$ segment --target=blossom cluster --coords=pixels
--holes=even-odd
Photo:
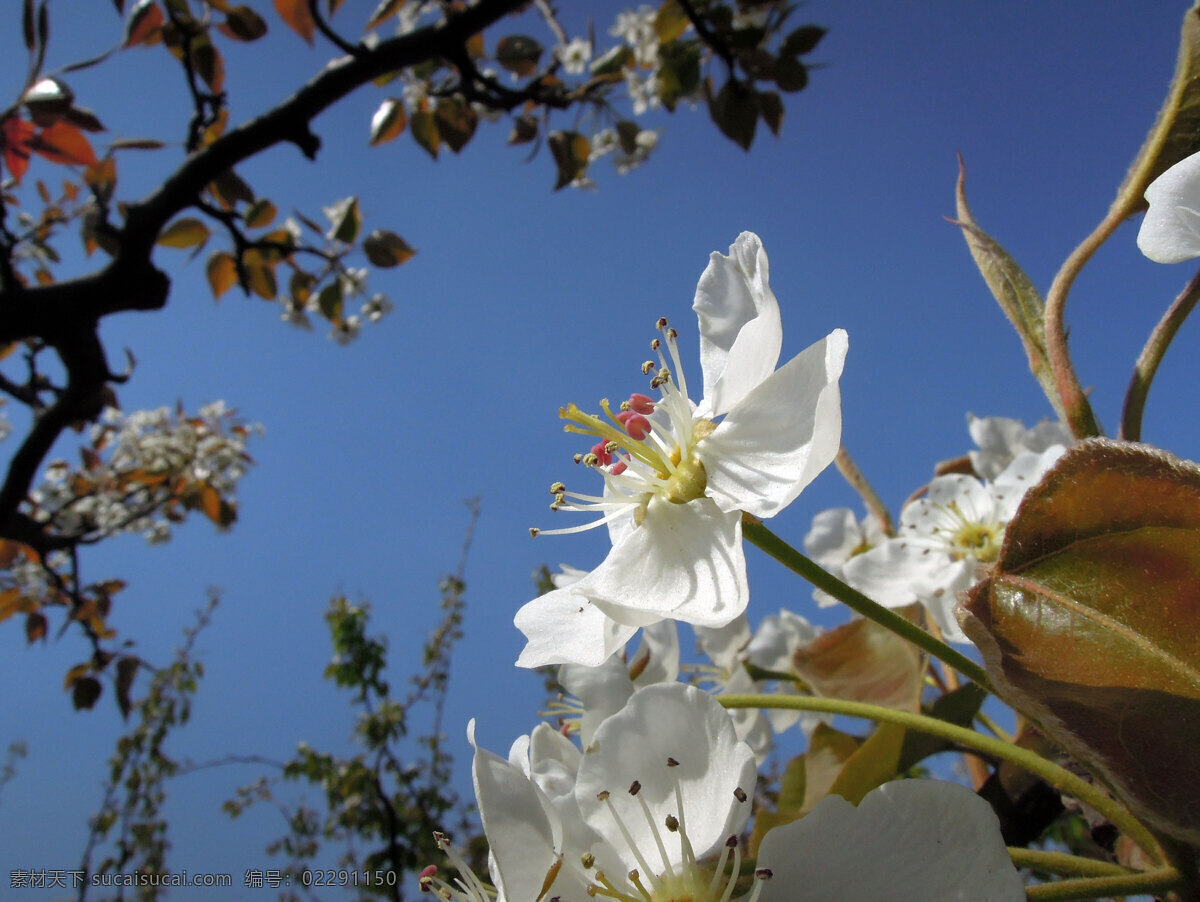
[[[965,786],[932,780],[891,782],[857,797],[857,806],[833,794],[745,838],[755,805],[757,774],[779,734],[798,728],[811,738],[831,717],[786,706],[743,707],[735,697],[839,696],[918,711],[925,670],[919,655],[859,628],[863,621],[827,632],[786,608],[750,628],[743,525],[779,514],[838,456],[841,436],[840,378],[849,345],[845,331],[835,330],[779,367],[783,324],[759,237],[743,232],[725,254],[714,253],[699,281],[693,305],[699,327],[700,377],[689,389],[677,329],[661,318],[642,372],[649,384],[616,405],[604,398],[594,414],[571,402],[559,409],[566,431],[585,443],[573,460],[600,488],[552,483],[552,512],[592,517],[561,528],[530,530],[536,537],[605,528],[613,547],[591,571],[564,566],[549,590],[521,607],[514,622],[528,640],[516,663],[527,668],[554,665],[564,693],[546,713],[558,717],[515,741],[505,759],[480,747],[471,723],[476,801],[489,845],[489,884],[472,871],[447,836],[438,840],[459,874],[449,881],[432,865],[422,875],[422,888],[444,899],[669,900],[953,899],[1018,900],[1025,895],[990,806]],[[952,611],[955,599],[992,561],[1022,495],[1059,456],[1071,438],[1054,423],[1026,429],[1016,421],[971,418],[969,428],[979,447],[956,472],[939,474],[903,508],[898,528],[840,509],[819,514],[805,544],[818,563],[892,607],[924,604],[935,627],[951,639],[963,640]],[[682,664],[677,622],[691,625],[707,664]],[[847,648],[887,671],[882,679],[847,672]],[[741,878],[746,853],[756,861],[749,883]]]
[[[38,521],[49,525],[57,535],[88,541],[122,532],[142,533],[152,544],[169,540],[172,523],[181,521],[189,510],[199,510],[221,527],[227,526],[236,518],[235,487],[253,461],[246,449],[249,439],[262,433],[262,425],[244,423],[221,401],[202,406],[195,416],[165,408],[127,413],[109,406],[90,432],[90,446],[82,448],[82,467],[58,458],[47,466],[43,481],[30,492],[28,513]]]

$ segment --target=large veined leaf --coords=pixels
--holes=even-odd
[[[964,630],[982,651],[990,677],[1006,700],[1040,720],[1048,735],[1101,776],[1144,822],[1163,833],[1193,844],[1200,843],[1200,466],[1144,445],[1095,439],[1072,448],[1025,499],[1006,532],[1005,543],[993,574],[972,591],[961,614]]]

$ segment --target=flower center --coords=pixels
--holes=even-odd
[[[654,850],[640,849],[607,790],[597,797],[605,804],[618,830],[638,864],[622,881],[597,870],[592,873],[588,895],[623,902],[731,902],[740,873],[741,855],[737,836],[730,836],[724,844],[718,861],[710,868],[698,863],[686,830],[682,794],[678,781],[673,779],[676,814],[668,814],[660,826],[641,794],[641,784],[635,780],[627,792],[636,800],[653,838]],[[740,897],[745,902],[756,902],[764,881],[771,876],[769,870],[759,869],[751,892]],[[734,793],[740,805],[747,802],[747,794],[739,789]],[[677,760],[668,757],[666,764],[670,770],[679,765]],[[667,847],[679,848],[679,854],[672,856]],[[661,864],[652,863],[656,853]]]
[[[951,536],[952,556],[957,560],[969,556],[982,563],[993,563],[998,559],[1004,530],[995,524],[964,522]]]
[[[705,497],[708,478],[703,464],[695,454],[697,444],[716,428],[711,420],[695,416],[693,404],[688,398],[677,346],[677,333],[663,317],[656,324],[663,336],[650,343],[659,360],[642,363],[642,375],[652,376],[649,386],[661,394],[657,401],[644,394],[634,393],[614,411],[608,398],[600,401],[601,415],[585,412],[573,403],[559,409],[559,416],[568,422],[563,430],[597,440],[586,453],[576,454],[573,460],[599,472],[604,482],[604,493],[599,496],[569,491],[564,483],[556,482],[549,489],[554,496],[551,510],[597,511],[601,518],[577,527],[549,530],[530,529],[532,534],[564,534],[594,528],[631,512],[636,526],[643,522],[648,505],[656,496],[675,504],[685,504]]]

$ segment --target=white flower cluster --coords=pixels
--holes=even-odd
[[[515,741],[504,759],[476,743],[474,720],[467,729],[474,749],[473,779],[480,815],[489,844],[489,874],[499,900],[540,899],[581,902],[598,897],[622,900],[729,902],[741,873],[740,835],[749,820],[757,776],[755,755],[737,736],[728,713],[710,696],[693,687],[671,682],[638,688],[578,746],[545,723]],[[826,796],[807,816],[769,831],[761,843],[746,902],[872,902],[884,898],[948,902],[969,897],[980,902],[1018,902],[1025,897],[1020,876],[1010,863],[991,808],[973,792],[956,784],[928,780],[892,782],[868,794],[856,808],[837,796]],[[460,874],[450,883],[431,866],[422,873],[421,888],[445,900],[485,902],[493,896],[443,835],[438,840]]]
[[[592,513],[588,523],[532,534],[566,534],[604,526],[613,547],[591,572],[567,567],[550,579],[555,588],[522,606],[514,621],[528,641],[517,663],[527,667],[559,664],[558,681],[568,694],[553,705],[559,728],[543,723],[513,744],[506,759],[478,747],[471,721],[476,801],[489,846],[490,889],[443,836],[438,841],[460,874],[448,882],[432,865],[422,874],[421,888],[445,900],[551,900],[577,902],[599,897],[631,902],[731,902],[906,899],[1017,902],[1025,897],[990,805],[964,786],[930,780],[896,780],[866,794],[856,807],[833,794],[819,800],[802,817],[769,830],[758,846],[752,886],[739,892],[743,833],[750,819],[757,775],[777,733],[798,726],[811,735],[820,718],[794,710],[724,707],[717,696],[814,693],[795,676],[835,639],[788,610],[764,618],[754,634],[745,615],[749,594],[742,542],[743,523],[779,514],[835,458],[841,442],[840,379],[849,343],[837,329],[777,369],[782,347],[781,311],[769,283],[767,257],[757,236],[744,232],[725,255],[713,254],[695,293],[701,369],[700,401],[691,400],[675,329],[662,319],[642,371],[656,396],[634,392],[618,405],[602,399],[596,415],[569,404],[559,409],[567,430],[591,445],[574,460],[601,481],[600,492],[552,484],[553,511]],[[990,461],[1016,456],[988,483],[966,476],[940,477],[901,517],[901,538],[892,538],[846,511],[828,512],[810,545],[822,562],[847,574],[887,552],[887,573],[919,601],[944,582],[943,595],[956,588],[942,571],[986,560],[1024,487],[1063,448],[1056,444],[1039,453],[1028,449],[1042,439],[992,422],[981,427]],[[692,624],[709,665],[681,666],[676,620]],[[641,629],[641,645],[630,653],[625,647]],[[993,434],[1017,437],[1003,448]],[[842,667],[835,643],[829,666]],[[921,673],[911,671],[919,697]],[[908,556],[921,545],[920,562]]]
[[[221,526],[232,520],[235,488],[252,461],[245,448],[250,437],[263,434],[261,424],[244,424],[220,401],[203,406],[194,417],[164,408],[128,413],[108,407],[90,433],[91,447],[83,450],[84,466],[75,468],[61,458],[48,464],[43,482],[30,493],[30,514],[58,534],[90,540],[122,532],[140,532],[152,543],[170,539],[172,522],[182,521],[187,509],[199,509]]]
[[[344,347],[359,336],[364,322],[375,324],[394,309],[392,302],[380,292],[366,297],[366,284],[369,271],[365,268],[349,268],[339,274],[337,278],[343,308],[350,299],[363,298],[358,314],[343,315],[332,322],[328,337]],[[322,315],[320,304],[320,293],[313,291],[304,305],[297,305],[291,296],[281,295],[283,310],[280,316],[281,320],[311,332],[312,326],[310,314]]]

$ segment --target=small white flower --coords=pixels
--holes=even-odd
[[[1138,248],[1151,260],[1162,263],[1174,263],[1183,262],[1200,256],[1200,152],[1186,158],[1169,168],[1149,185],[1145,193],[1149,208],[1141,225],[1137,239]]]
[[[878,519],[868,513],[860,521],[849,508],[837,508],[819,512],[814,518],[812,525],[803,542],[806,553],[824,569],[840,579],[844,579],[844,566],[852,558],[881,544],[887,537]],[[820,589],[813,588],[813,599],[822,607],[828,607],[838,603],[837,599]]]
[[[660,319],[661,338],[651,344],[659,360],[642,365],[660,399],[634,393],[618,412],[602,400],[603,417],[587,413],[573,404],[559,410],[568,431],[596,439],[590,451],[576,457],[603,478],[603,495],[583,494],[554,483],[554,510],[596,512],[600,518],[581,526],[532,533],[565,534],[607,525],[613,548],[602,564],[580,581],[529,602],[517,613],[516,624],[530,641],[517,664],[532,667],[550,663],[599,664],[631,637],[636,628],[668,618],[704,626],[726,625],[746,609],[748,591],[741,539],[741,512],[768,518],[783,509],[834,459],[840,443],[841,417],[839,381],[848,344],[845,331],[836,330],[776,370],[783,339],[778,304],[769,286],[767,257],[757,236],[743,232],[725,257],[715,252],[698,285],[693,308],[698,315],[704,395],[699,405],[689,400],[673,329]]]
[[[586,71],[592,55],[592,48],[590,42],[582,38],[574,38],[566,44],[555,48],[555,55],[561,61],[564,70],[567,74],[578,75]]]
[[[1069,446],[1074,443],[1074,436],[1066,425],[1058,421],[1043,420],[1028,430],[1020,420],[998,417],[979,418],[968,413],[968,431],[980,450],[969,452],[969,458],[976,474],[983,479],[995,479],[1020,453],[1028,451],[1040,453],[1055,445]]]
[[[933,478],[924,496],[911,502],[902,510],[897,535],[863,554],[851,558],[844,566],[845,581],[886,607],[902,607],[917,602],[922,603],[946,638],[957,643],[970,642],[959,626],[954,613],[958,595],[979,581],[980,570],[993,564],[999,556],[1005,530],[1027,489],[1036,483],[1066,449],[1058,444],[1039,454],[1023,452],[989,484],[959,473]]]

